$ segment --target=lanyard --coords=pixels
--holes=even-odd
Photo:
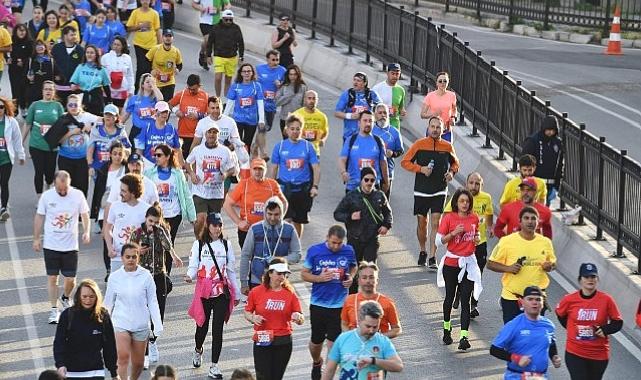
[[[373,207],[366,197],[364,193],[362,198],[375,223],[382,223],[383,221],[383,217],[377,214],[373,208]],[[358,190],[361,194],[362,192],[359,186]]]
[[[270,255],[270,261],[275,255],[283,233],[284,227],[284,223],[282,223],[274,249],[272,251],[269,243],[269,239],[267,237],[267,232],[265,229],[264,223],[263,225],[264,237],[264,241],[265,245],[267,248]]]

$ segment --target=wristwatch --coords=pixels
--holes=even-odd
[[[372,360],[371,365],[376,365],[376,357],[372,356],[371,359]]]

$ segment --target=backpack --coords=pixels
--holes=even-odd
[[[348,171],[350,160],[351,150],[359,134],[355,133],[350,137],[347,156],[346,166],[345,170]],[[371,136],[374,137],[375,140],[379,149],[379,153],[381,152],[385,153],[384,144],[383,140],[378,136],[372,134]]]
[[[356,92],[353,88],[349,88],[351,89],[348,89],[348,97],[347,108],[351,108],[354,106],[356,99]],[[370,108],[373,108],[374,104],[373,105],[371,91],[368,87],[365,87],[364,92],[365,99],[367,103]]]

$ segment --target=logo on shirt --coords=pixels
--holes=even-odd
[[[265,309],[268,310],[279,311],[283,311],[285,308],[285,301],[281,300],[276,300],[268,299],[266,302]]]
[[[531,334],[531,330],[525,329],[523,330],[521,330],[520,333],[521,336],[530,336]]]
[[[57,215],[52,222],[52,226],[57,228],[59,229],[63,229],[67,226],[68,226],[72,218],[70,214],[66,213],[62,213],[62,214]]]
[[[598,309],[586,309],[580,308],[577,314],[577,320],[580,321],[593,321],[597,319],[598,311]]]

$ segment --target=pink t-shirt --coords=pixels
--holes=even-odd
[[[454,92],[446,90],[445,94],[441,96],[438,93],[438,91],[433,91],[427,94],[427,95],[424,99],[424,105],[428,106],[431,113],[437,113],[443,120],[445,124],[445,128],[448,129],[449,125],[450,118],[455,115],[452,108],[456,106],[456,96]]]

